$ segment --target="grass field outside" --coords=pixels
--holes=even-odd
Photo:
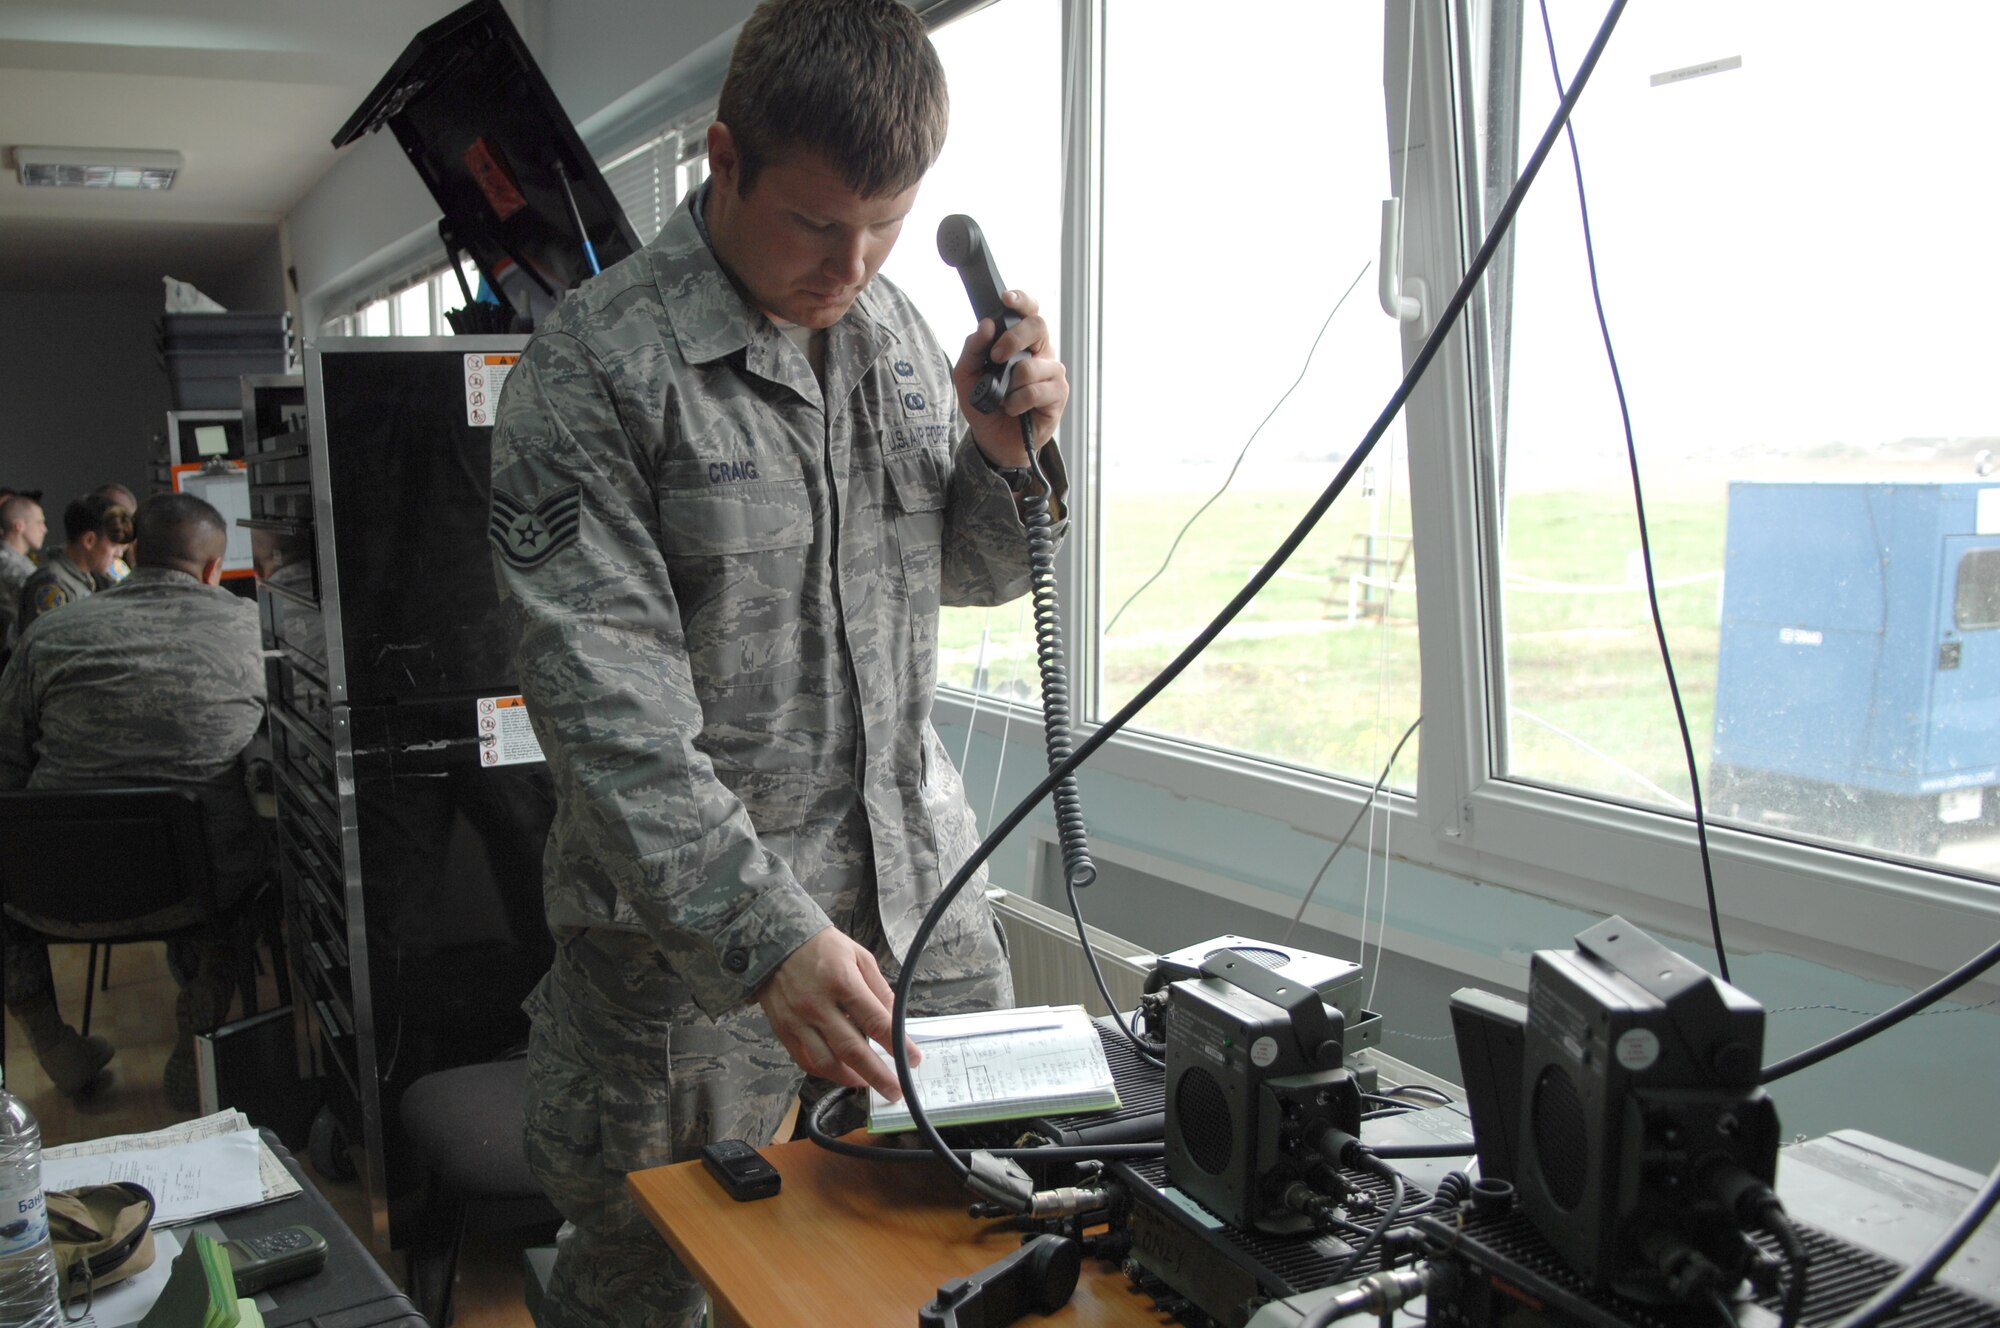
[[[1370,501],[1342,499],[1280,575],[1193,667],[1135,721],[1135,727],[1369,781],[1420,707],[1420,674],[1413,559],[1392,576],[1403,542],[1378,538],[1375,547],[1390,560],[1369,568],[1359,561],[1371,531],[1408,535],[1407,486]],[[1510,510],[1505,611],[1513,774],[1669,806],[1687,799],[1685,767],[1639,573],[1637,527],[1630,511],[1599,492],[1547,491],[1517,495]],[[1158,568],[1176,534],[1211,491],[1132,493],[1111,502],[1103,520],[1104,620],[1120,615],[1102,647],[1103,682],[1097,714],[1110,714],[1159,671],[1243,584],[1308,506],[1334,467],[1296,466],[1283,487],[1233,487],[1189,529],[1166,572],[1118,614],[1128,599]],[[1679,493],[1649,506],[1662,605],[1698,757],[1705,763],[1712,715],[1725,510],[1719,485],[1713,497]],[[1019,604],[997,610],[947,610],[942,630],[942,674],[947,683],[970,686],[982,641],[988,689],[1034,703],[1039,696],[1030,617]],[[1349,617],[1351,577],[1368,569],[1396,586],[1369,590],[1381,610]],[[1399,758],[1394,785],[1414,786],[1418,739]]]

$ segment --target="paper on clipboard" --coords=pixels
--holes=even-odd
[[[242,461],[230,461],[221,466],[176,465],[173,476],[177,491],[200,498],[216,508],[228,530],[222,569],[226,573],[244,573],[254,570],[251,532],[238,523],[251,517],[248,473]]]

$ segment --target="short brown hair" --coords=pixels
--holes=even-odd
[[[801,150],[818,153],[863,199],[896,194],[919,183],[942,148],[950,112],[943,68],[918,16],[896,0],[766,0],[745,22],[734,46],[716,117],[728,129],[741,160],[738,191],[747,195],[762,169]]]
[[[0,497],[0,536],[17,526],[25,527],[33,511],[39,508],[39,503],[34,499],[8,490],[5,497]]]
[[[98,494],[87,494],[72,501],[64,511],[64,528],[66,540],[73,543],[88,533],[96,533],[109,543],[119,545],[131,542],[133,538],[131,517],[108,498]]]

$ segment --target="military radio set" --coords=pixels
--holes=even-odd
[[[1780,1140],[1776,1111],[1762,1086],[1763,1006],[1616,917],[1576,936],[1574,948],[1533,955],[1526,1004],[1469,988],[1454,994],[1451,1013],[1466,1097],[1400,1097],[1346,1034],[1381,1026],[1360,1004],[1362,970],[1349,962],[1233,934],[1159,958],[1129,1029],[1108,1017],[1097,1022],[1123,1105],[1110,1113],[1043,1119],[950,1131],[959,1147],[1012,1152],[984,1176],[1018,1173],[1005,1199],[974,1204],[975,1216],[1008,1216],[1031,1232],[1023,1254],[952,1287],[921,1322],[995,1325],[1061,1305],[1083,1259],[1112,1262],[1167,1320],[1195,1328],[1318,1328],[1354,1315],[1472,1328],[1868,1328],[1861,1310],[1906,1276],[1899,1263],[1844,1234],[1793,1221],[1774,1195]],[[2000,1296],[1934,1282],[1912,1296],[1923,1328],[2000,1328]]]

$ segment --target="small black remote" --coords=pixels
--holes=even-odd
[[[757,1151],[741,1140],[730,1139],[707,1143],[701,1146],[702,1161],[707,1169],[734,1199],[745,1202],[774,1195],[779,1192],[782,1177]]]
[[[315,1273],[325,1265],[329,1244],[319,1232],[307,1226],[290,1226],[268,1234],[231,1239],[221,1246],[230,1263],[238,1296],[252,1296],[271,1286]]]

